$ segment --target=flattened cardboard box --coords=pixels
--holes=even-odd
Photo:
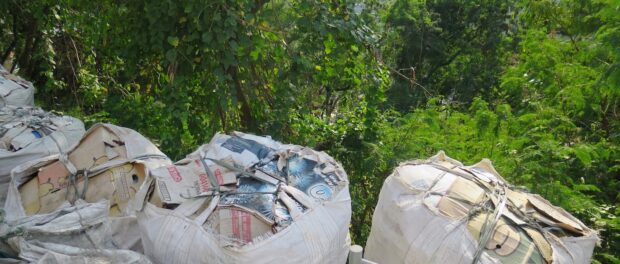
[[[134,195],[145,179],[145,166],[137,163],[132,163],[111,168],[97,175],[89,175],[88,188],[84,198],[89,202],[96,202],[104,198],[110,200],[111,204],[110,214],[114,216],[119,214],[125,208],[127,203]],[[53,211],[69,197],[74,197],[73,187],[68,188],[70,173],[62,162],[58,161],[40,169],[38,175],[18,188],[27,214],[45,213]],[[125,145],[116,135],[104,127],[100,127],[87,135],[80,142],[68,155],[69,161],[79,170],[86,170],[105,163],[109,161],[127,157]],[[77,183],[78,190],[83,190],[84,186],[83,176],[79,176]],[[66,194],[68,190],[70,195]]]
[[[251,210],[238,206],[218,206],[207,223],[217,232],[222,236],[229,239],[219,241],[224,245],[228,244],[230,240],[235,241],[232,243],[246,244],[251,242],[258,237],[268,236],[272,234],[273,222],[267,219],[260,214]]]
[[[90,176],[88,180],[88,188],[84,198],[88,202],[95,202],[105,199],[109,200],[111,205],[110,216],[119,216],[126,207],[129,200],[133,198],[145,179],[145,168],[143,164],[137,163],[133,163],[111,168],[97,175]],[[69,197],[74,197],[73,186],[69,186],[69,173],[61,162],[56,162],[45,167],[32,179],[25,184],[19,187],[22,203],[25,209],[27,215],[46,213],[51,212],[59,207],[67,198],[67,192],[69,192]],[[77,187],[80,191],[84,189],[85,180],[81,176],[76,183]]]
[[[93,131],[80,141],[79,146],[72,150],[69,155],[69,159],[77,169],[87,169],[99,165],[116,158],[127,158],[125,143],[109,130],[102,126],[102,127]]]
[[[186,159],[177,163],[178,164],[158,168],[152,171],[152,175],[156,178],[156,195],[163,203],[172,204],[176,204],[181,203],[188,198],[203,195],[211,194],[211,183],[208,175],[201,160]],[[226,168],[210,162],[205,162],[214,175],[218,184],[221,186],[233,184],[237,182],[236,172],[230,170]]]

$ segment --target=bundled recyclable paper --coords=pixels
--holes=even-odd
[[[227,263],[272,263],[276,262],[331,263],[344,263],[349,249],[348,227],[351,213],[347,176],[341,166],[325,153],[299,146],[282,144],[269,138],[235,132],[230,136],[217,133],[211,141],[172,166],[159,168],[153,171],[153,193],[139,218],[146,254],[156,263],[199,263],[204,262]]]
[[[19,169],[26,172],[34,169],[37,173],[15,173],[10,193],[18,189],[19,199],[14,198],[7,204],[13,207],[16,213],[28,215],[51,212],[67,201],[72,202],[78,199],[83,199],[88,202],[96,202],[102,199],[110,200],[112,206],[111,213],[115,216],[129,214],[127,207],[132,199],[143,185],[145,177],[149,170],[169,163],[167,157],[162,153],[148,140],[132,130],[111,125],[98,124],[92,127],[79,142],[65,157],[51,158],[49,164],[21,165]],[[13,204],[18,200],[20,204]]]
[[[243,207],[231,205],[232,206],[219,206],[212,214],[207,221],[207,226],[219,234],[220,242],[222,244],[229,244],[231,240],[243,243],[250,243],[256,239],[269,233],[272,231],[273,222],[255,211],[249,210]]]
[[[7,220],[16,221],[25,217],[53,212],[68,202],[72,204],[80,200],[90,203],[95,203],[103,200],[107,201],[110,225],[113,230],[113,236],[119,248],[141,250],[135,212],[141,208],[149,187],[144,185],[146,177],[151,169],[171,164],[169,159],[148,140],[133,130],[108,124],[97,124],[87,131],[83,138],[67,153],[62,155],[54,155],[22,164],[12,170],[7,199],[4,208]]]
[[[114,216],[122,215],[122,212],[126,211],[129,201],[133,198],[144,182],[146,170],[144,164],[138,162],[134,162],[113,167],[106,169],[95,175],[90,176],[87,183],[83,178],[79,178],[75,184],[78,190],[82,190],[87,186],[89,187],[84,194],[84,200],[92,202],[107,199],[112,202],[111,214]],[[70,180],[71,174],[64,166],[63,163],[58,161],[40,169],[36,178],[31,179],[19,188],[22,202],[28,215],[51,212],[67,201],[74,201],[79,197],[73,193]]]
[[[207,172],[205,168],[207,168],[213,173],[218,186],[223,186],[237,183],[237,177],[235,172],[225,167],[220,166],[210,161],[205,161],[198,159],[186,159],[169,166],[159,168],[153,171],[153,176],[157,177],[158,181],[155,187],[162,203],[171,204],[178,204],[189,198],[198,196],[202,194],[212,194],[213,187]],[[232,164],[231,160],[225,162]]]
[[[366,245],[365,258],[380,263],[574,263],[590,263],[594,247],[598,239],[596,233],[564,210],[554,206],[540,196],[522,191],[511,186],[497,173],[487,159],[472,166],[465,166],[441,153],[427,160],[420,160],[402,163],[385,181],[373,217],[371,232]]]
[[[56,154],[68,151],[84,134],[84,127],[82,122],[74,118],[66,116],[58,116],[54,114],[35,107],[20,107],[8,106],[0,109],[0,205],[4,204],[10,179],[10,171],[17,166],[26,162]]]

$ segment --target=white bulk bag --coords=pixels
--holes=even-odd
[[[277,183],[276,200],[280,200],[292,219],[287,225],[271,234],[241,245],[232,243],[228,239],[210,227],[207,220],[219,209],[226,198],[224,194],[216,193],[193,197],[182,197],[185,201],[172,210],[159,207],[150,202],[146,204],[142,212],[138,214],[145,254],[155,263],[320,263],[345,263],[350,245],[348,230],[351,213],[351,206],[346,174],[338,164],[335,169],[338,175],[345,179],[328,200],[322,200],[306,188],[294,187],[291,180],[288,185],[283,182]],[[332,158],[323,153],[291,145],[283,145],[270,139],[236,132],[232,136],[216,135],[209,144],[188,155],[188,159],[213,160],[231,159],[248,173],[250,167],[271,157],[284,157],[278,161],[285,161],[287,153],[305,153],[316,158],[320,165],[322,161],[337,164]],[[178,173],[160,174],[154,171],[153,186],[163,181],[163,177],[172,177],[180,181],[182,176]],[[174,181],[167,181],[168,185],[166,189],[175,188]],[[174,171],[170,166],[167,170]]]
[[[21,106],[34,106],[34,97],[35,89],[31,82],[25,80],[18,76],[12,74],[7,71],[0,65],[0,108],[8,105]]]
[[[18,107],[9,106],[0,109],[0,205],[4,204],[7,192],[8,185],[10,178],[10,171],[16,166],[28,161],[67,151],[81,138],[84,133],[84,125],[80,120],[67,116],[59,116],[35,107]]]
[[[134,130],[109,124],[96,124],[87,131],[82,139],[69,151],[60,155],[54,155],[25,163],[13,169],[4,208],[7,213],[6,219],[16,221],[29,215],[47,213],[65,200],[72,202],[79,198],[91,203],[104,199],[108,200],[111,207],[106,210],[110,213],[109,221],[112,235],[118,248],[141,251],[140,236],[137,226],[135,211],[141,208],[148,188],[144,180],[153,168],[170,164],[170,160],[152,143]],[[56,180],[41,181],[41,174],[49,168]]]
[[[473,166],[465,166],[441,153],[425,161],[412,161],[401,164],[384,182],[373,217],[371,232],[367,242],[364,258],[381,263],[563,263],[589,263],[594,247],[598,240],[596,233],[561,208],[555,207],[538,195],[527,193],[510,186],[495,170],[487,159]]]
[[[151,263],[146,257],[133,251],[117,249],[113,241],[108,216],[109,203],[105,200],[97,203],[89,203],[79,200],[72,206],[66,203],[55,211],[48,214],[42,214],[30,216],[11,221],[0,216],[0,252],[13,258],[3,261],[18,260],[34,263],[92,263],[96,262],[113,263]]]

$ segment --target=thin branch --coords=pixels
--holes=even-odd
[[[409,82],[411,84],[418,87],[422,88],[425,93],[425,96],[429,97],[433,95],[432,94],[427,88],[416,81],[412,78],[410,78],[406,76],[397,70],[385,63],[383,61],[377,51],[371,50],[368,48],[369,50],[373,55],[379,64],[385,67],[391,72],[395,74]]]

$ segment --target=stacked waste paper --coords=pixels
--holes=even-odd
[[[589,263],[597,240],[597,234],[561,208],[556,207],[540,196],[523,191],[511,186],[497,173],[488,159],[472,166],[465,166],[441,153],[427,160],[420,160],[402,163],[385,181],[374,213],[371,232],[366,247],[365,259],[382,263],[572,263]]]
[[[99,257],[104,252],[109,255],[108,260],[113,262],[117,260],[143,262],[148,260],[136,252],[122,251],[113,251],[117,249],[130,249],[141,253],[140,236],[135,214],[141,207],[148,190],[144,184],[150,169],[170,164],[169,159],[154,145],[140,134],[130,129],[107,124],[97,124],[90,128],[79,142],[69,151],[60,155],[55,155],[21,164],[12,170],[7,199],[5,204],[4,227],[0,229],[0,253],[11,257],[29,261],[51,258],[61,263],[63,259],[75,258],[79,260]]]
[[[81,138],[84,133],[84,127],[82,122],[77,119],[66,116],[59,116],[36,107],[29,107],[8,106],[0,108],[0,205],[4,204],[5,199],[10,178],[10,171],[17,165],[33,160],[67,151]]]
[[[25,80],[18,76],[12,74],[8,72],[5,68],[0,65],[0,107],[3,107],[7,105],[24,106],[34,106],[34,95],[35,89],[31,83]]]
[[[305,147],[281,144],[269,138],[235,132],[230,136],[217,133],[211,141],[172,166],[162,167],[153,171],[153,193],[139,218],[145,254],[157,263],[345,263],[350,243],[348,233],[351,211],[347,175],[339,164],[328,155]]]

